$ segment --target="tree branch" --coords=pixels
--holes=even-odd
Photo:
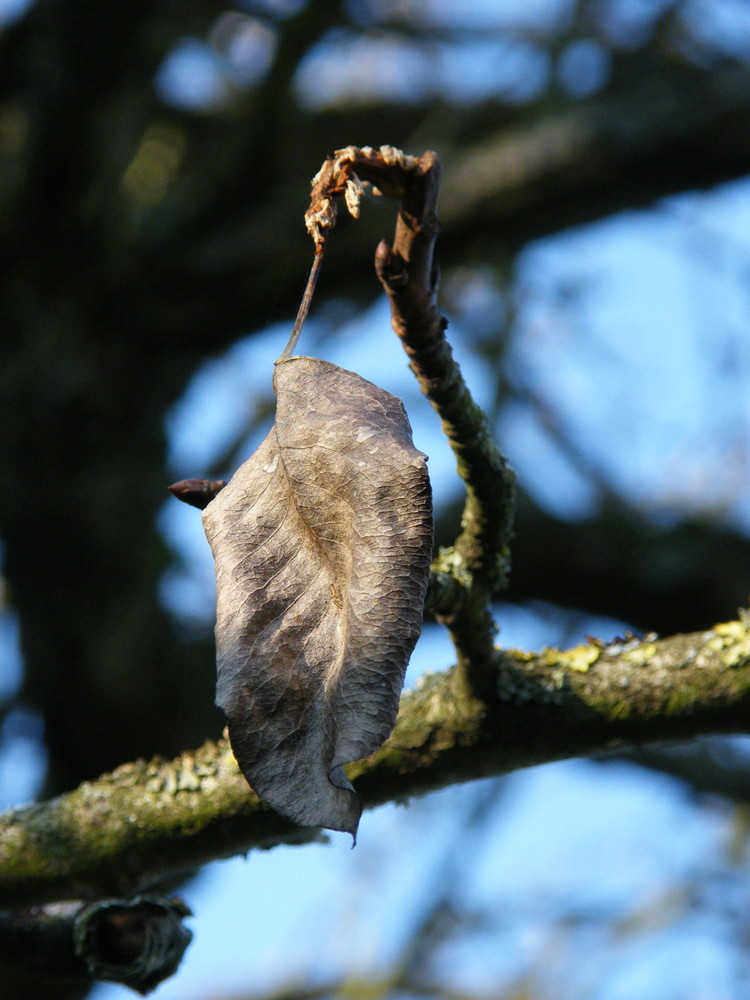
[[[38,977],[87,981],[103,980],[120,983],[145,994],[174,973],[192,937],[181,921],[191,913],[180,900],[152,897],[137,897],[129,900],[105,899],[89,905],[78,901],[64,902],[22,911],[0,913],[0,959],[6,966],[33,968]]]
[[[379,752],[349,769],[367,809],[460,782],[550,761],[667,740],[682,740],[708,733],[747,732],[750,727],[750,628],[744,617],[703,632],[650,641],[583,645],[564,652],[548,648],[537,654],[497,651],[495,663],[496,702],[489,710],[472,698],[457,699],[453,671],[427,675],[416,691],[405,694],[395,733]],[[61,797],[0,815],[0,907],[16,907],[71,897],[92,898],[138,892],[164,878],[181,875],[209,861],[256,848],[315,840],[317,832],[296,827],[266,808],[249,789],[224,740],[171,760],[137,761]]]
[[[392,247],[382,240],[376,250],[375,269],[389,299],[393,329],[401,340],[421,389],[441,418],[442,428],[456,457],[458,473],[465,483],[466,497],[460,534],[453,546],[441,552],[435,562],[428,609],[449,628],[458,656],[457,683],[482,700],[492,697],[495,623],[490,608],[491,597],[506,583],[513,513],[515,476],[494,444],[485,413],[475,404],[445,336],[447,321],[441,316],[437,301],[437,273],[433,266],[433,252],[438,230],[437,203],[440,180],[440,163],[435,153],[427,152],[418,159],[386,145],[377,150],[349,146],[328,158],[315,179],[305,223],[316,244],[316,263],[320,260],[326,236],[335,224],[337,212],[336,196],[344,194],[351,213],[358,216],[362,180],[371,183],[378,192],[399,199],[400,205]]]
[[[515,476],[494,443],[485,414],[474,401],[444,334],[448,323],[440,313],[437,301],[437,272],[433,266],[433,249],[438,230],[437,204],[441,167],[436,154],[427,152],[417,161],[405,184],[392,247],[382,240],[376,251],[375,268],[390,302],[393,329],[401,340],[421,389],[441,418],[441,426],[456,456],[458,473],[465,483],[466,495],[460,534],[452,547],[441,551],[435,563],[428,605],[437,618],[449,627],[470,690],[483,700],[491,695],[494,625],[489,600],[506,584],[510,561],[509,548],[513,520]]]

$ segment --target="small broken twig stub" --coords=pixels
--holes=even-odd
[[[203,511],[210,501],[227,485],[226,480],[206,480],[193,478],[177,482],[169,486],[168,490],[178,499]]]
[[[92,903],[76,900],[52,903],[23,910],[0,912],[0,960],[9,968],[33,968],[40,977],[84,982],[105,981],[121,983],[144,995],[175,972],[192,937],[183,921],[191,912],[180,899],[140,895],[135,897],[101,899]]]

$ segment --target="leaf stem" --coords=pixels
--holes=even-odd
[[[289,340],[284,350],[277,360],[277,363],[288,359],[296,347],[303,326],[308,314],[322,264],[324,253],[324,244],[322,241],[316,244],[314,258],[306,286]]]

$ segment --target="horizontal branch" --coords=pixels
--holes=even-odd
[[[608,646],[592,642],[564,652],[546,649],[539,653],[496,652],[497,698],[490,705],[457,697],[451,671],[426,675],[416,691],[405,694],[395,733],[379,752],[350,769],[366,808],[460,782],[554,760],[666,740],[682,740],[705,733],[750,731],[750,628],[743,618],[703,632],[651,641],[619,641]],[[0,907],[15,907],[57,899],[121,896],[142,889],[167,876],[181,875],[211,860],[280,843],[299,843],[318,838],[317,831],[295,827],[261,804],[247,786],[225,742],[219,740],[171,761],[136,761],[56,799],[7,813],[0,817]]]

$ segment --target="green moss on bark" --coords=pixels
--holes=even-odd
[[[679,740],[714,732],[743,732],[750,728],[750,631],[742,618],[704,632],[667,638],[578,646],[566,651],[546,649],[537,654],[496,650],[492,664],[497,696],[481,702],[466,687],[463,672],[457,669],[426,675],[415,691],[405,694],[394,735],[378,753],[350,769],[366,808],[451,784],[552,760],[656,741]],[[297,828],[262,805],[247,786],[224,740],[171,760],[136,761],[57,799],[0,815],[0,907],[8,908],[56,899],[85,898],[138,891],[164,877],[181,874],[209,861],[253,848],[315,840],[318,831]]]

